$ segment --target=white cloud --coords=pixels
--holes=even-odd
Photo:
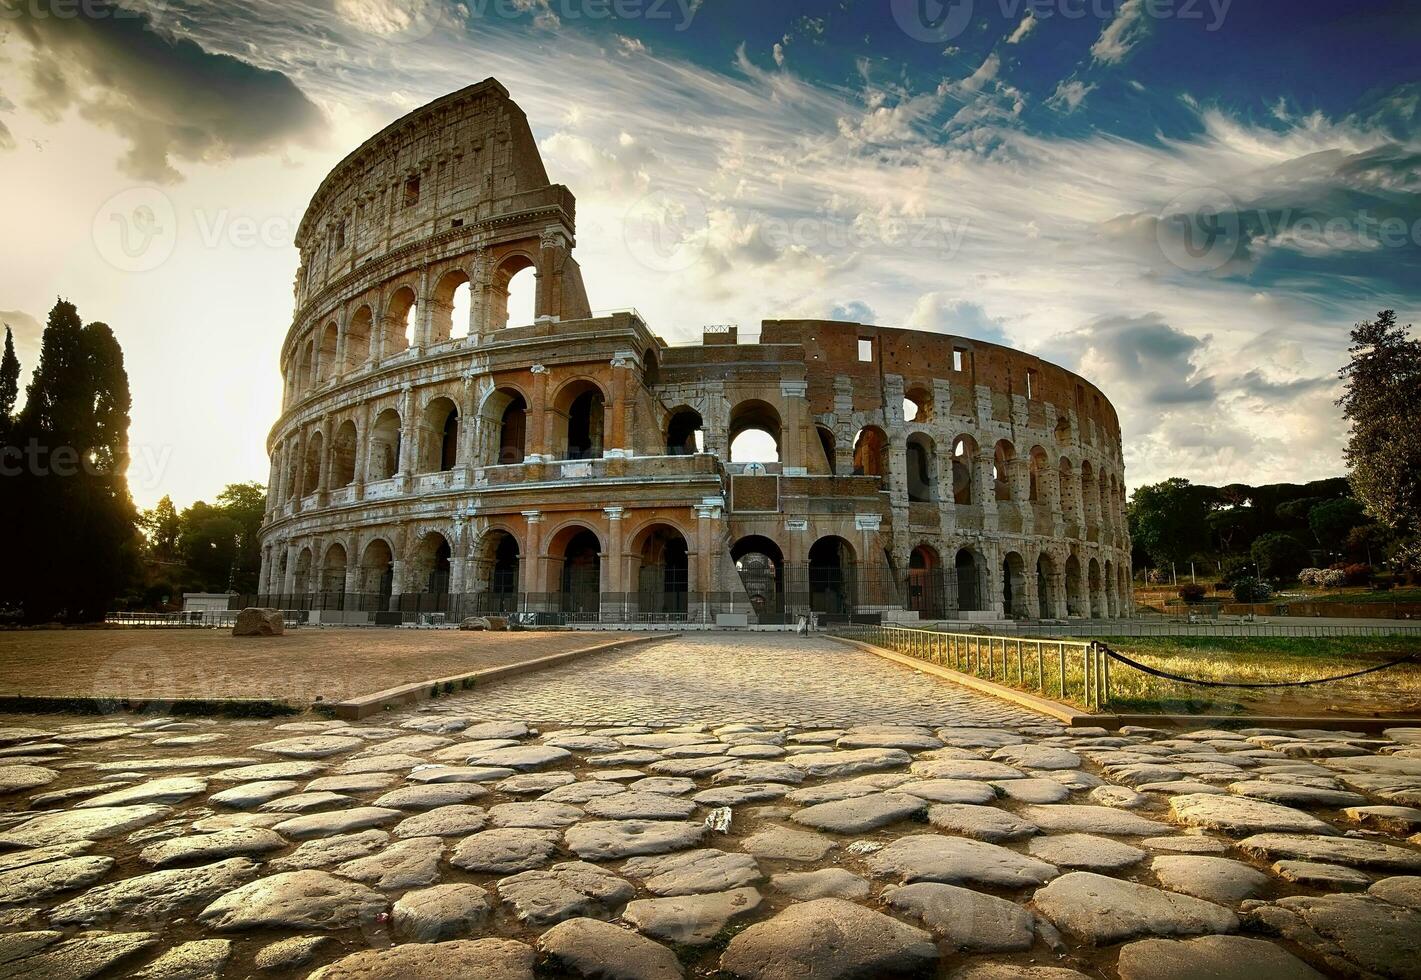
[[[1105,27],[1091,49],[1092,55],[1097,62],[1111,64],[1120,63],[1148,32],[1147,12],[1144,0],[1124,0],[1117,14]]]
[[[1007,44],[1018,44],[1026,38],[1036,26],[1038,22],[1035,16],[1034,10],[1028,10],[1025,16],[1013,32],[1007,39]]]
[[[1077,80],[1067,80],[1060,83],[1052,97],[1047,100],[1047,104],[1059,109],[1063,108],[1067,112],[1073,112],[1082,104],[1087,96],[1097,87],[1093,84],[1087,84]]]

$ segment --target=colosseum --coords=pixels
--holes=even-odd
[[[269,437],[271,473],[262,544],[261,603],[305,610],[317,621],[397,623],[425,615],[526,614],[531,622],[786,625],[812,613],[825,621],[1115,618],[1132,610],[1119,419],[1103,393],[1075,374],[1027,354],[963,337],[823,320],[766,320],[756,342],[741,342],[736,327],[706,327],[699,343],[672,346],[631,311],[593,315],[575,258],[575,199],[567,187],[550,183],[526,117],[491,78],[436,100],[386,127],[338,164],[319,186],[299,227],[295,314],[281,353],[284,407]],[[536,284],[531,322],[509,322],[509,282],[526,269]]]

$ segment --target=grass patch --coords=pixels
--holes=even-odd
[[[1346,673],[1421,651],[1421,639],[1413,637],[1180,637],[1103,637],[1105,645],[1148,666],[1197,679],[1226,683],[1289,683]],[[1358,678],[1308,687],[1253,689],[1201,687],[1157,678],[1112,662],[1110,707],[1118,711],[1306,715],[1335,713],[1366,714],[1421,714],[1421,665],[1405,665]]]
[[[1320,603],[1360,604],[1365,603],[1421,603],[1421,587],[1406,587],[1387,590],[1360,590],[1313,593],[1305,593],[1302,599],[1293,601],[1302,601]]]
[[[1195,679],[1220,683],[1286,683],[1330,677],[1421,652],[1421,637],[1209,637],[1205,636],[1141,637],[1101,637],[1106,647],[1148,666]],[[1251,689],[1206,687],[1158,678],[1112,660],[1109,669],[1109,700],[1103,710],[1125,713],[1314,716],[1336,715],[1397,717],[1421,716],[1421,664],[1407,664],[1358,678],[1308,687]],[[891,650],[1086,710],[1082,648],[1045,639],[1042,643],[999,636],[959,639],[914,631],[883,642]]]

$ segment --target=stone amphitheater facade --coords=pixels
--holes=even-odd
[[[757,343],[741,343],[735,328],[707,328],[700,344],[671,347],[632,311],[593,316],[575,258],[575,199],[566,187],[550,183],[526,118],[492,78],[438,99],[388,126],[343,160],[321,183],[301,223],[294,318],[281,352],[285,405],[269,437],[271,473],[262,544],[262,602],[322,610],[325,618],[369,616],[375,610],[528,611],[571,620],[646,621],[657,618],[783,624],[805,614],[946,619],[1115,617],[1132,610],[1119,422],[1110,402],[1087,380],[1031,355],[968,338],[824,320],[766,320]],[[508,323],[508,282],[526,268],[537,277],[534,322]],[[750,429],[774,439],[778,461],[738,463],[730,449]],[[460,287],[467,291],[467,323],[452,323]]]

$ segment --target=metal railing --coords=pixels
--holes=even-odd
[[[1401,636],[1421,640],[1421,624],[1393,621],[1365,624],[1276,623],[1218,620],[1196,622],[1178,621],[1145,621],[1127,619],[1111,621],[1071,621],[1056,623],[1036,623],[1022,622],[1001,626],[982,626],[979,632],[1024,637],[1051,637],[1062,636],[1080,638],[1134,637],[1139,638],[1157,637],[1328,638]]]
[[[865,642],[912,658],[984,679],[1078,704],[1088,709],[1103,708],[1109,701],[1109,661],[1102,644],[1091,641],[1056,639],[1049,640],[979,633],[951,633],[884,625],[833,628],[827,631],[830,635]]]

